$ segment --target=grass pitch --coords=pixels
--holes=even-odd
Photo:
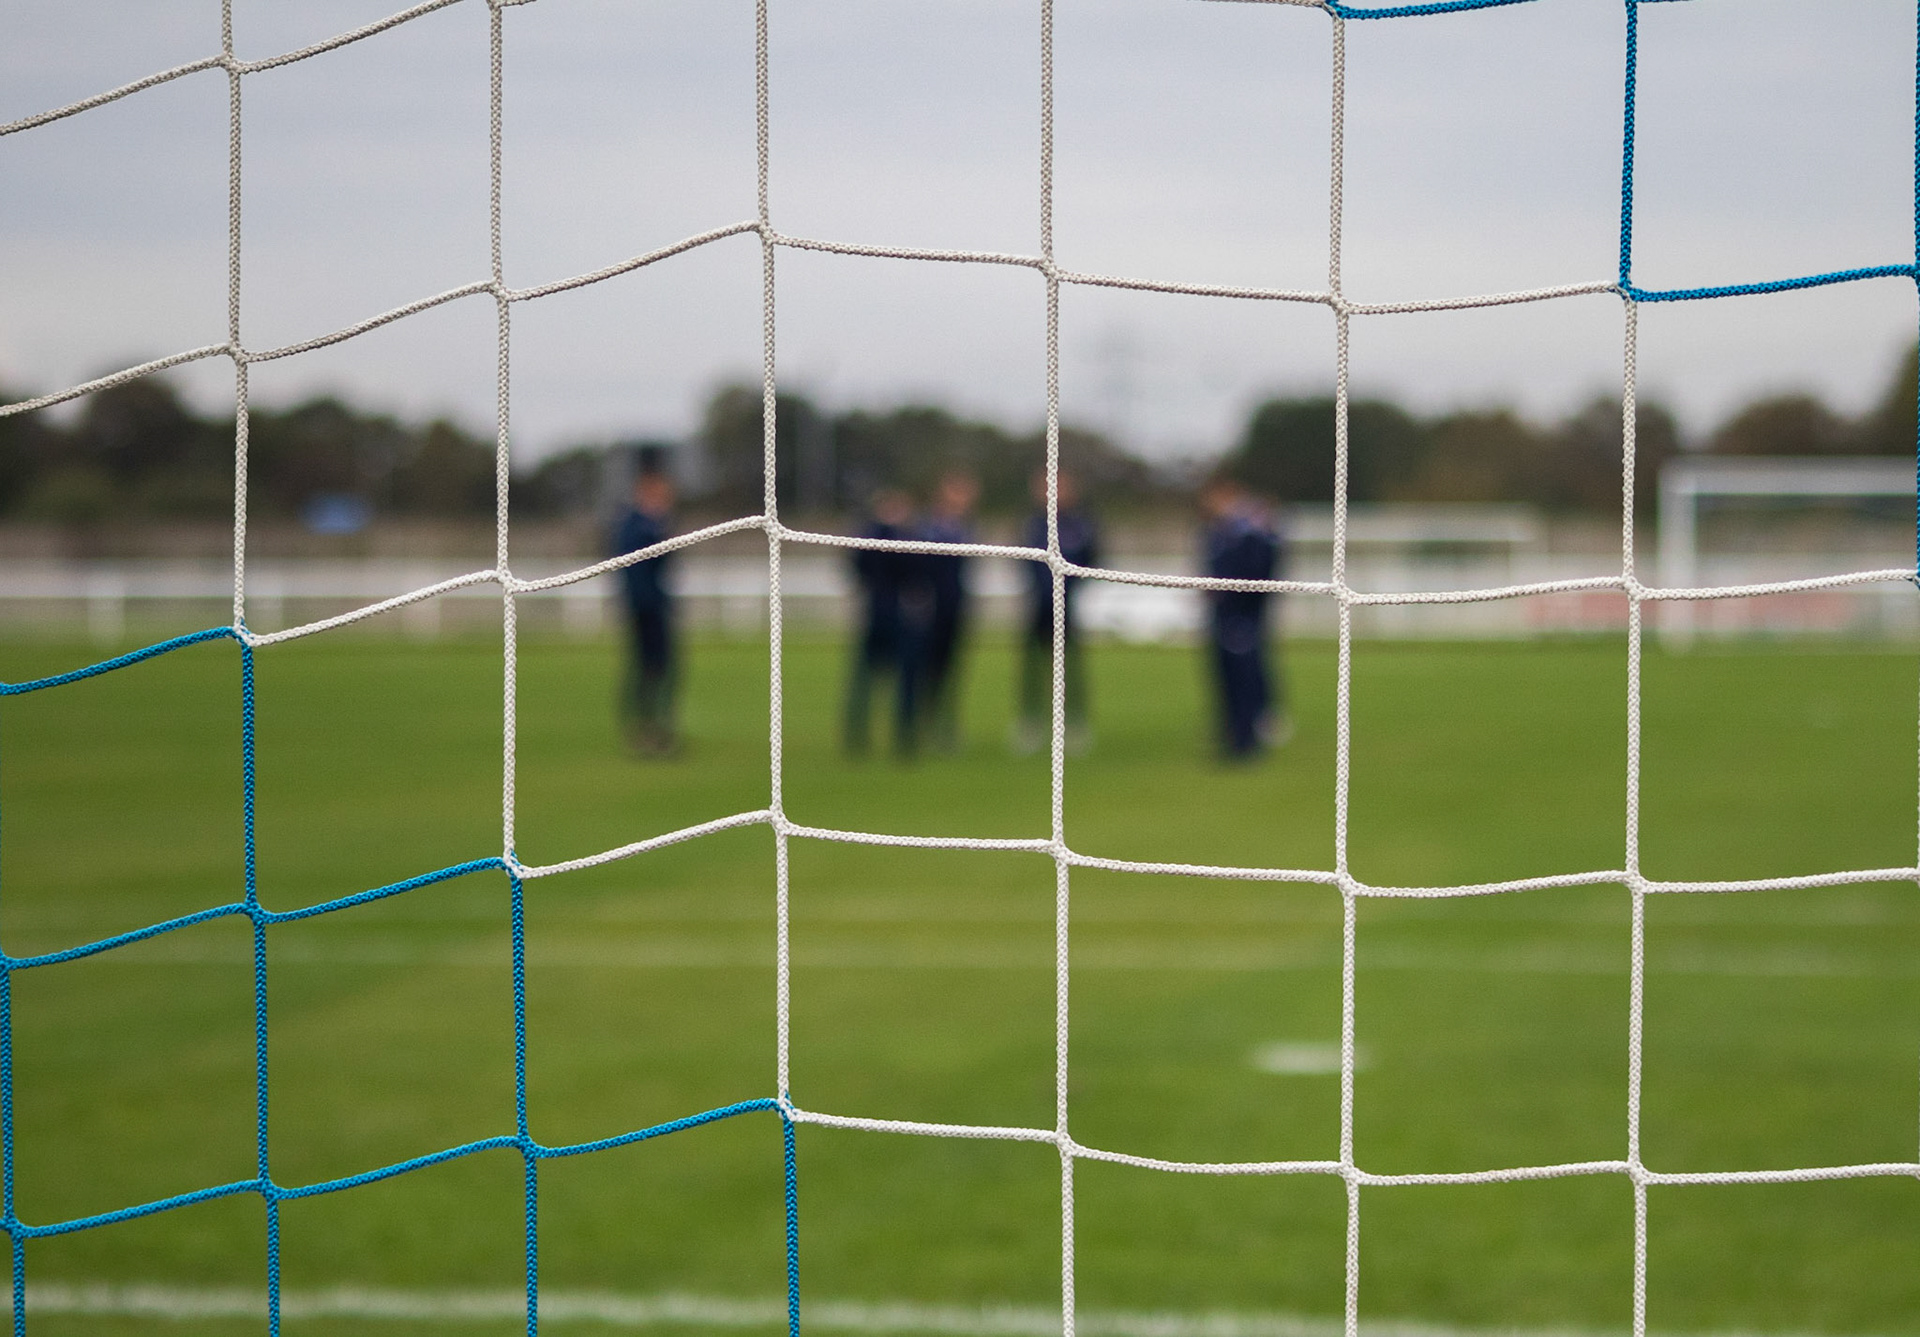
[[[1912,884],[1656,901],[1650,908],[1643,1155],[1658,1170],[1767,1168],[1915,1159],[1920,1107],[1920,911]],[[1477,1169],[1624,1155],[1628,905],[1619,887],[1361,906],[1356,1157],[1376,1171]],[[1273,1045],[1310,1057],[1339,1034],[1340,906],[1326,888],[1078,872],[1074,875],[1073,1130],[1088,1145],[1188,1160],[1336,1156],[1337,1077],[1261,1069]],[[869,1116],[1045,1125],[1052,1121],[1052,866],[1043,857],[794,843],[793,1096],[806,1107]],[[753,827],[528,886],[530,1108],[535,1135],[552,1144],[609,1135],[773,1091],[772,837]],[[1354,658],[1352,867],[1373,883],[1453,883],[1620,866],[1625,818],[1625,646],[1601,641],[1529,645],[1360,643]],[[284,1185],[319,1181],[513,1129],[506,880],[484,873],[270,932],[273,1175]],[[76,685],[0,703],[0,939],[13,954],[55,949],[239,897],[238,650],[214,642]],[[1645,676],[1643,859],[1650,876],[1730,878],[1912,864],[1916,853],[1914,656],[1834,648],[1649,653]],[[231,919],[15,980],[17,1180],[21,1218],[49,1222],[252,1175],[254,1122],[249,931]],[[499,851],[499,647],[320,637],[259,652],[259,880],[265,903],[287,909]],[[1327,868],[1333,859],[1333,652],[1305,643],[1286,654],[1298,737],[1259,766],[1226,771],[1208,757],[1198,658],[1182,649],[1094,647],[1096,748],[1068,766],[1067,836],[1076,849],[1115,857]],[[1059,1282],[1058,1160],[1048,1147],[799,1130],[803,1295],[849,1300],[1053,1304]],[[1652,1192],[1650,1319],[1660,1329],[1920,1333],[1920,1184],[1877,1180]],[[765,645],[697,643],[686,676],[687,755],[669,764],[630,760],[610,727],[615,658],[609,645],[533,641],[521,648],[518,852],[529,863],[566,859],[768,802]],[[1630,1311],[1631,1194],[1606,1177],[1483,1187],[1366,1189],[1362,1194],[1362,1315],[1472,1326],[1624,1328]],[[764,1113],[541,1168],[542,1283],[557,1288],[772,1298],[784,1288],[778,1121]],[[1345,1192],[1332,1178],[1192,1178],[1083,1162],[1077,1173],[1079,1305],[1088,1310],[1340,1312]],[[1007,754],[1011,651],[984,644],[970,663],[964,750],[909,766],[837,754],[841,646],[800,640],[788,648],[786,808],[801,823],[878,831],[1015,836],[1047,833],[1047,761]],[[284,1208],[284,1284],[511,1290],[520,1283],[520,1160],[500,1151]],[[240,1197],[31,1245],[32,1279],[258,1287],[264,1259],[261,1203]],[[81,646],[0,646],[0,676],[14,681],[96,658]],[[129,1320],[45,1318],[35,1332],[149,1330]]]

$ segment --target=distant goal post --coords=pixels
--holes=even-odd
[[[1722,498],[1840,500],[1916,496],[1916,469],[1912,459],[1887,457],[1720,457],[1677,458],[1662,466],[1659,488],[1658,581],[1666,589],[1694,589],[1721,583],[1712,579],[1701,553],[1699,520],[1702,502]],[[1662,600],[1658,625],[1662,641],[1671,646],[1685,647],[1703,630],[1695,600]],[[1845,610],[1870,590],[1879,589],[1895,595],[1903,592],[1889,582],[1876,586],[1808,591],[1798,597],[1831,603],[1839,619],[1828,629],[1849,630]],[[1910,541],[1905,559],[1911,581],[1915,555]],[[1818,625],[1821,620],[1803,614],[1794,621]],[[1900,599],[1897,608],[1910,611],[1910,600]],[[1716,600],[1716,611],[1733,604]],[[1882,633],[1896,628],[1875,625]],[[1876,565],[1863,561],[1860,570]],[[1917,631],[1903,624],[1898,630]]]

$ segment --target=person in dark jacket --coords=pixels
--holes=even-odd
[[[645,756],[669,756],[678,746],[674,718],[674,701],[678,672],[673,600],[668,583],[671,555],[662,555],[626,566],[621,572],[623,600],[630,643],[630,658],[620,698],[620,712],[631,747]],[[635,482],[631,506],[621,514],[613,534],[612,553],[617,556],[654,546],[671,536],[675,488],[662,460],[644,458]]]
[[[1029,561],[1024,564],[1027,583],[1014,743],[1017,751],[1029,753],[1039,750],[1050,730],[1052,645],[1054,615],[1052,573],[1045,564]],[[1077,627],[1077,591],[1084,578],[1068,576],[1064,582],[1064,704],[1068,747],[1077,753],[1091,744],[1087,690]],[[1058,475],[1058,531],[1061,556],[1075,565],[1092,566],[1099,562],[1099,533],[1093,516],[1081,505],[1076,479],[1063,468]],[[1032,494],[1039,509],[1029,517],[1020,539],[1023,547],[1046,548],[1048,535],[1046,472],[1040,470],[1032,479]]]
[[[861,621],[846,704],[844,743],[849,755],[864,755],[869,748],[872,698],[875,680],[891,677],[894,689],[894,749],[902,758],[912,756],[917,746],[918,702],[925,639],[932,599],[926,558],[920,554],[860,548],[852,549],[852,562],[859,591]],[[866,538],[893,540],[916,539],[912,499],[898,489],[882,489],[873,499],[871,520],[861,534]]]
[[[959,669],[967,628],[970,601],[967,580],[967,557],[955,554],[935,554],[921,558],[930,583],[929,618],[922,657],[922,680],[918,695],[934,746],[949,753],[957,749],[959,737]],[[975,541],[972,517],[980,486],[972,474],[958,470],[946,473],[938,483],[929,513],[921,528],[921,537],[933,542],[963,544]]]
[[[1259,591],[1213,590],[1207,591],[1209,652],[1217,694],[1219,747],[1227,761],[1250,760],[1267,746],[1284,743],[1289,730],[1277,679],[1268,666],[1269,612],[1276,596]],[[1218,474],[1203,487],[1200,499],[1205,522],[1203,561],[1206,576],[1238,580],[1273,580],[1285,561],[1282,541],[1265,508],[1233,478]]]

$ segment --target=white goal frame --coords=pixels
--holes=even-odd
[[[1916,496],[1916,467],[1912,460],[1895,457],[1695,457],[1668,461],[1662,468],[1659,487],[1658,570],[1661,585],[1669,589],[1692,588],[1699,583],[1698,513],[1701,500],[1708,498],[1850,498]],[[1693,600],[1671,600],[1663,606],[1659,628],[1663,645],[1682,649],[1693,641],[1697,627]]]

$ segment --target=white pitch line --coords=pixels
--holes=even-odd
[[[802,1318],[809,1329],[866,1334],[931,1334],[935,1337],[1057,1337],[1061,1322],[1056,1308],[1018,1305],[946,1305],[899,1301],[806,1301]],[[542,1290],[540,1304],[542,1322],[629,1328],[672,1326],[779,1330],[787,1324],[785,1299],[746,1299],[678,1294],[636,1295],[588,1291]],[[194,1288],[155,1284],[47,1283],[28,1286],[28,1314],[130,1317],[173,1321],[262,1320],[266,1309],[264,1292],[241,1288]],[[282,1292],[282,1316],[291,1319],[474,1323],[524,1319],[524,1293],[518,1290],[438,1291],[341,1286],[319,1290]],[[1075,1330],[1089,1337],[1340,1337],[1341,1319],[1275,1313],[1219,1311],[1196,1313],[1080,1310]],[[1474,1328],[1405,1320],[1361,1321],[1361,1337],[1609,1337],[1616,1329]],[[1744,1333],[1722,1333],[1717,1337],[1755,1337]]]
[[[1339,1042],[1272,1041],[1259,1045],[1249,1057],[1249,1063],[1255,1070],[1272,1075],[1295,1076],[1315,1076],[1338,1075],[1342,1070],[1343,1055]],[[1371,1057],[1365,1046],[1355,1046],[1354,1069],[1362,1072],[1371,1066]]]

